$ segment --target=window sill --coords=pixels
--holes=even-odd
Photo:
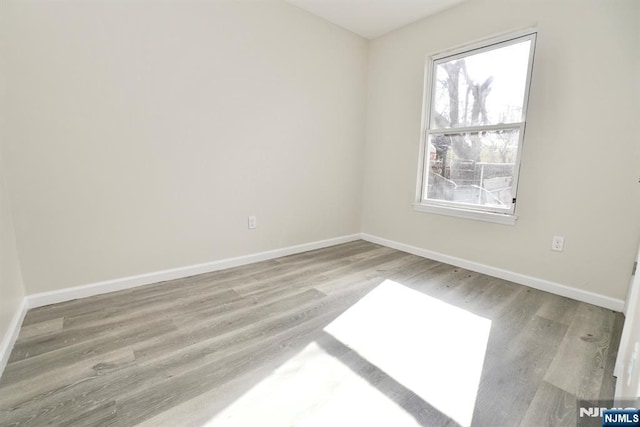
[[[414,206],[414,210],[421,212],[437,214],[461,218],[507,225],[515,225],[517,218],[515,215],[494,213],[490,212],[467,210],[450,207],[439,206],[416,203]]]

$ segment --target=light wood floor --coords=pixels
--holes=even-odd
[[[388,330],[383,326],[411,315],[391,297],[373,310],[356,310],[355,306],[374,302],[363,297],[389,278],[410,298],[412,308],[433,300],[480,328],[489,325],[485,348],[479,334],[474,349],[451,356],[470,359],[461,368],[470,370],[479,358],[479,381],[474,402],[472,397],[473,426],[576,425],[576,399],[612,398],[614,388],[613,368],[623,320],[621,314],[366,242],[355,242],[231,269],[29,310],[8,364],[0,380],[0,425],[206,425],[242,425],[253,417],[253,425],[327,425],[326,413],[356,408],[364,418],[343,412],[334,425],[379,424],[436,426],[460,424],[455,415],[428,401],[420,388],[430,382],[428,374],[416,389],[395,373],[399,367],[410,368],[418,379],[429,369],[441,376],[440,367],[414,361],[411,354],[393,353],[400,345],[415,345],[440,357],[446,349],[431,337],[456,325],[450,318]],[[364,336],[378,337],[366,351],[346,345],[324,328],[352,307],[350,321],[363,331],[348,331],[355,341]],[[396,366],[388,369],[373,352],[382,349]],[[450,372],[454,387],[465,385],[456,368]],[[353,315],[366,312],[371,319],[353,323]],[[446,386],[433,382],[434,389]]]

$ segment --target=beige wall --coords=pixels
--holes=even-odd
[[[3,3],[2,37],[7,40],[6,50],[8,82],[6,151],[16,230],[26,289],[29,294],[232,257],[360,232],[366,81],[367,41],[282,2],[175,1],[38,1],[10,0]],[[257,215],[258,229],[247,231],[247,215]]]
[[[638,14],[640,1],[499,1],[471,0],[454,8],[374,40],[370,46],[363,226],[364,232],[445,254],[620,299],[625,298],[640,233],[640,187],[638,183],[640,163],[638,85],[640,71],[633,58],[640,51]],[[532,26],[538,27],[538,35],[519,187],[516,226],[508,226],[416,212],[412,208],[416,185],[422,102],[424,63],[427,55],[491,36]],[[565,251],[561,253],[550,251],[553,234],[566,236]]]
[[[621,299],[625,298],[629,273],[640,234],[640,205],[638,123],[638,65],[629,59],[638,52],[639,3],[632,0],[604,1],[474,0],[369,42],[286,4],[276,2],[154,1],[9,0],[2,3],[0,29],[7,76],[4,152],[16,234],[26,291],[30,294],[253,253],[362,231],[411,245]],[[417,171],[425,55],[500,33],[531,26],[539,31],[517,209],[518,223],[513,227],[416,212],[412,209]],[[567,237],[563,254],[550,251],[550,239],[555,233]],[[248,231],[245,218],[252,213],[258,216],[258,230]]]

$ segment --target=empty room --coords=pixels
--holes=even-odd
[[[640,426],[640,274],[636,274],[640,235],[640,0],[0,0],[0,426],[313,426],[320,427],[481,426]]]

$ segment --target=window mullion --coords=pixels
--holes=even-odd
[[[428,129],[427,133],[430,135],[451,134],[472,133],[488,131],[505,130],[516,130],[521,128],[524,122],[515,122],[517,123],[502,124],[490,125],[472,126],[451,128],[433,129]]]

